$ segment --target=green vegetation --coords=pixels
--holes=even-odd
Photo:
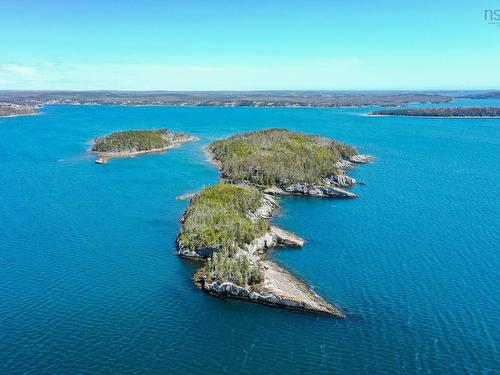
[[[500,107],[456,107],[454,108],[425,108],[403,109],[383,110],[375,111],[370,114],[374,115],[401,116],[435,117],[500,117]]]
[[[256,189],[252,187],[221,184],[207,188],[194,196],[188,209],[185,214],[181,234],[178,241],[181,246],[194,249],[203,247],[214,248],[231,252],[236,248],[252,241],[255,237],[263,234],[268,228],[266,221],[261,220],[254,224],[247,216],[248,213],[254,211],[261,206],[262,194]]]
[[[248,256],[244,255],[239,257],[231,256],[227,251],[223,251],[212,254],[213,255],[202,268],[197,275],[205,277],[207,281],[232,282],[241,286],[248,286],[257,284],[263,281],[263,271],[259,262],[255,265],[250,263]]]
[[[127,153],[145,151],[163,148],[170,146],[172,141],[172,136],[167,129],[159,129],[155,130],[136,130],[116,132],[101,138],[96,138],[91,151],[99,152],[118,153]]]
[[[332,140],[330,145],[329,148],[334,151],[338,152],[342,158],[347,160],[352,157],[356,155],[357,153],[356,149],[352,146],[339,142],[335,140]]]
[[[260,267],[250,264],[248,257],[236,254],[236,249],[250,242],[255,238],[264,234],[270,228],[265,220],[260,220],[254,223],[247,217],[248,213],[254,211],[262,205],[262,194],[254,187],[219,184],[205,189],[193,197],[191,203],[184,216],[181,233],[178,239],[178,246],[194,249],[199,248],[212,248],[216,250],[200,272],[209,280],[231,281],[239,285],[249,285],[257,283],[262,279]]]
[[[356,149],[351,146],[323,137],[280,129],[271,129],[233,136],[227,139],[211,143],[208,148],[216,161],[220,161],[223,177],[235,181],[247,181],[258,185],[283,187],[297,182],[306,183],[321,183],[323,178],[338,172],[336,164],[339,160],[350,157],[356,154]]]

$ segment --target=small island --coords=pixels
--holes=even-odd
[[[32,115],[38,115],[40,112],[38,106],[28,105],[24,105],[12,103],[0,103],[0,117],[12,117]]]
[[[500,107],[457,107],[453,108],[423,108],[401,109],[392,109],[380,110],[370,113],[371,116],[394,116],[417,117],[439,117],[462,118],[495,118],[500,117]]]
[[[318,295],[302,281],[274,262],[266,258],[267,251],[275,247],[303,247],[305,240],[284,229],[271,225],[269,221],[279,208],[278,201],[272,195],[300,194],[323,197],[354,198],[355,194],[345,189],[357,182],[346,174],[345,169],[372,160],[371,156],[358,154],[354,147],[324,137],[281,129],[269,129],[234,136],[208,145],[206,149],[212,162],[221,170],[223,182],[203,190],[192,197],[190,204],[181,218],[181,230],[176,242],[178,255],[205,261],[194,277],[195,284],[210,294],[241,299],[263,304],[329,315],[342,318],[346,315],[339,309]]]
[[[96,162],[102,164],[113,158],[133,157],[138,155],[152,153],[160,153],[184,143],[196,140],[196,138],[184,133],[174,133],[165,128],[160,129],[144,130],[134,130],[115,132],[101,138],[95,138],[91,151],[98,154],[100,158]]]
[[[220,169],[223,177],[226,181],[239,183],[246,182],[262,189],[265,193],[282,195],[289,194],[295,194],[344,198],[356,198],[356,194],[344,189],[355,184],[356,180],[346,174],[345,169],[349,168],[358,163],[365,163],[371,161],[373,157],[358,154],[355,148],[340,142],[325,137],[281,129],[268,129],[266,130],[237,135],[224,140],[216,141],[208,145],[206,149],[210,158]]]

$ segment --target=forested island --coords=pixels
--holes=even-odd
[[[160,129],[142,130],[134,130],[114,132],[104,137],[99,137],[94,140],[91,150],[99,155],[100,159],[97,162],[103,163],[112,158],[129,157],[147,153],[158,153],[187,142],[195,140],[197,138],[184,133],[177,133],[171,132],[165,128]]]
[[[228,181],[237,183],[246,182],[262,188],[266,193],[281,194],[301,194],[350,198],[357,196],[353,193],[342,188],[354,185],[355,180],[345,174],[344,169],[355,163],[362,163],[370,161],[371,157],[364,155],[359,155],[354,147],[342,143],[325,137],[280,129],[269,129],[234,136],[224,140],[214,142],[207,146],[207,150],[211,159],[220,167],[222,177]]]
[[[204,264],[195,275],[194,280],[203,290],[215,295],[238,298],[264,304],[341,317],[345,316],[340,310],[319,296],[303,282],[274,262],[266,259],[266,251],[277,246],[294,247],[303,247],[304,239],[283,229],[270,225],[269,221],[279,208],[278,201],[270,194],[303,194],[330,197],[352,198],[357,196],[343,188],[353,185],[356,181],[345,174],[345,169],[352,167],[356,163],[366,162],[373,159],[366,155],[359,155],[354,147],[324,137],[279,129],[269,129],[239,135],[211,143],[207,148],[210,158],[221,170],[223,183],[202,190],[194,196],[181,219],[181,230],[177,239],[178,254],[185,257],[204,260]]]
[[[420,117],[452,117],[456,118],[493,117],[500,117],[500,107],[456,107],[452,108],[423,108],[401,109],[390,109],[374,111],[369,115],[376,116],[397,116]]]
[[[39,107],[32,105],[25,105],[9,103],[0,103],[0,117],[13,117],[39,114]]]

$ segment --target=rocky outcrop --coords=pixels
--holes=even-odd
[[[335,165],[337,169],[344,172],[345,174],[345,169],[349,169],[354,167],[354,165],[351,161],[343,159],[339,161],[335,164]]]
[[[281,246],[290,247],[303,247],[305,242],[302,238],[291,232],[285,230],[281,228],[274,226],[270,226],[271,231],[270,232],[276,240],[277,244]]]
[[[251,219],[254,223],[261,219],[269,220],[272,216],[279,206],[276,200],[271,196],[264,193],[261,206],[254,211],[247,214],[247,217]]]
[[[357,181],[353,178],[344,173],[340,173],[342,174],[335,174],[331,176],[330,175],[330,180],[336,185],[340,187],[352,187],[356,182]]]
[[[357,154],[348,159],[353,163],[360,164],[367,163],[373,161],[373,157],[369,155],[361,154]]]
[[[307,195],[319,197],[346,198],[355,198],[359,197],[356,194],[338,187],[334,186],[334,183],[326,180],[324,185],[309,184],[303,183],[296,183],[289,186],[284,189],[275,186],[264,189],[263,192],[267,194],[280,195]]]
[[[279,246],[286,247],[304,247],[305,240],[295,234],[275,226],[270,226],[270,230],[263,235],[254,239],[251,243],[244,245],[241,250],[245,251],[251,258],[255,258],[255,254],[259,256],[263,254],[268,250]]]
[[[340,174],[345,174],[345,170],[353,168],[355,164],[363,164],[368,163],[373,161],[374,159],[372,156],[364,154],[357,154],[347,159],[343,159],[337,162],[336,166],[339,170],[344,172]]]
[[[289,194],[298,194],[315,196],[320,197],[348,198],[355,198],[358,196],[356,194],[340,188],[332,186],[328,181],[325,185],[307,184],[296,183],[289,186],[285,188],[285,192]]]

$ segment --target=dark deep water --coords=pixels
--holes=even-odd
[[[0,373],[240,373],[447,373],[495,373],[499,372],[500,302],[500,119],[438,119],[359,116],[371,109],[324,109],[50,106],[43,109],[44,115],[0,119]],[[350,173],[367,185],[355,187],[361,198],[347,201],[297,197],[281,198],[282,210],[275,222],[309,240],[302,250],[276,250],[270,255],[311,284],[324,297],[337,304],[351,315],[345,321],[211,297],[195,288],[190,279],[197,265],[174,255],[180,215],[189,202],[175,200],[175,196],[218,182],[218,171],[206,162],[201,146],[214,139],[266,127],[283,127],[330,136],[358,146],[361,151],[376,156],[374,164],[362,166]],[[97,165],[86,151],[92,138],[118,129],[161,127],[191,132],[201,140],[160,155],[110,161],[108,165]],[[499,101],[481,101],[498,105]]]

